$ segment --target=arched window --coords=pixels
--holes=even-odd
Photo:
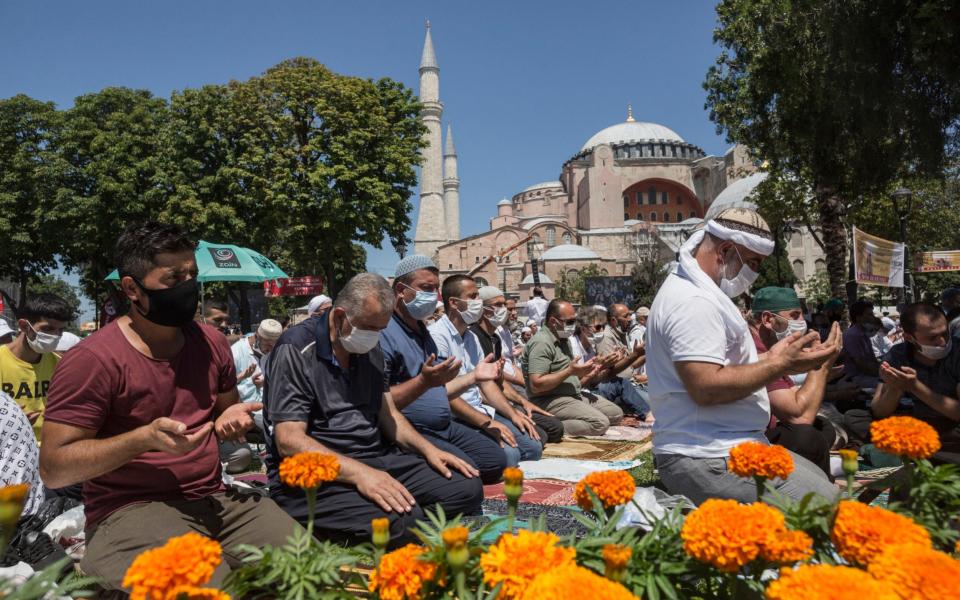
[[[661,191],[661,204],[665,205],[668,204],[669,200],[669,196],[667,192],[663,191],[662,193]]]
[[[480,287],[487,286],[488,282],[482,277],[475,277],[474,280],[478,288]]]
[[[818,273],[826,272],[827,268],[826,262],[822,259],[815,259],[815,271]]]
[[[648,205],[656,205],[656,189],[653,185],[648,188]]]
[[[602,269],[601,272],[601,276],[603,276],[605,277],[609,275],[608,271],[606,269]]]
[[[568,232],[564,232],[562,236],[562,243],[566,245],[572,244],[573,242],[571,234]]]
[[[643,215],[639,213],[638,212],[637,218],[638,220],[643,221]]]
[[[624,201],[624,209],[628,209],[630,204],[628,196],[624,195],[623,199]]]
[[[652,221],[657,221],[657,214],[656,212],[652,212],[651,211],[649,220]]]
[[[793,262],[793,267],[794,273],[797,279],[801,281],[805,278],[804,271],[804,266],[803,261],[797,260]]]
[[[569,271],[568,269],[567,275],[570,279],[578,275],[578,270],[574,269],[570,269]]]
[[[683,220],[683,216],[681,212],[677,212],[677,222],[682,222]]]
[[[556,230],[554,226],[551,225],[546,227],[545,232],[546,230],[546,245],[548,248],[554,246],[555,244]]]
[[[689,215],[689,218],[696,218],[696,214],[695,211],[691,211]]]
[[[624,220],[626,221],[630,219],[630,215],[628,213],[624,213]]]
[[[665,211],[664,210],[663,217],[663,221],[666,222],[670,222],[670,216],[669,212]]]

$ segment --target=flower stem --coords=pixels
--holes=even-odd
[[[846,494],[849,499],[853,498],[854,474],[849,473],[846,475],[847,485]]]
[[[308,507],[308,516],[307,533],[312,543],[314,523],[315,513],[316,496],[317,488],[307,488],[305,491]]]
[[[754,479],[756,484],[757,492],[757,502],[761,502],[763,494],[764,489],[765,477],[755,476]]]

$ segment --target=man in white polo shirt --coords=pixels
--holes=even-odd
[[[775,249],[769,226],[756,212],[738,207],[722,211],[684,244],[679,253],[679,268],[667,278],[655,298],[648,323],[647,346],[650,404],[656,419],[654,427],[654,455],[661,479],[670,493],[683,494],[697,504],[714,497],[750,502],[756,499],[755,483],[727,471],[727,458],[732,447],[748,440],[768,444],[764,434],[770,419],[770,403],[764,386],[777,378],[818,368],[836,349],[820,342],[818,333],[794,334],[775,345],[760,359],[746,322],[731,299],[746,292],[757,276],[761,261]],[[785,495],[799,500],[809,492],[832,498],[837,491],[818,467],[794,453],[794,470],[787,480],[775,480],[769,484]]]

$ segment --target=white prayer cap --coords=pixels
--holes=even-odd
[[[0,337],[2,337],[12,333],[15,333],[5,319],[0,318]]]
[[[521,329],[521,333],[532,333],[532,329],[529,327],[524,327]]]
[[[332,300],[327,296],[322,294],[312,298],[308,304],[307,311],[307,315],[312,315],[316,312],[323,306],[326,304],[332,304]]]
[[[273,319],[265,319],[260,322],[257,331],[257,335],[262,339],[270,341],[278,339],[283,332],[283,328],[281,323]]]
[[[729,208],[717,214],[714,218],[707,222],[705,228],[706,232],[720,239],[730,241],[761,255],[768,256],[773,252],[775,247],[772,233],[768,224],[756,211],[744,208]]]

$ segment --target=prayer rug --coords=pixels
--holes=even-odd
[[[633,441],[609,440],[603,439],[565,438],[562,442],[555,444],[549,444],[544,448],[543,456],[547,457],[602,461],[623,461],[635,459],[649,449],[649,443],[640,443]]]
[[[634,426],[623,426],[625,425],[610,426],[606,432],[601,436],[577,436],[575,439],[606,440],[638,442],[643,442],[652,437],[652,425],[639,424]]]
[[[546,506],[574,506],[573,492],[576,484],[572,482],[555,480],[546,480],[540,479],[536,480],[524,479],[522,501],[527,504]],[[484,498],[488,500],[506,500],[503,490],[504,483],[484,486]]]
[[[639,466],[649,458],[634,460],[608,462],[558,458],[544,458],[538,461],[523,461],[518,465],[525,475],[525,479],[532,480],[558,480],[576,483],[591,472],[610,470],[628,470]]]
[[[515,528],[527,527],[531,521],[543,515],[546,520],[547,530],[559,536],[563,536],[572,534],[578,537],[585,535],[589,532],[574,516],[580,510],[575,508],[557,507],[532,504],[521,502],[518,507],[516,517]],[[483,517],[475,517],[464,519],[471,521],[476,527],[482,526],[485,522],[507,516],[508,510],[506,500],[485,499],[482,505]],[[506,529],[506,522],[488,532],[486,540],[493,544]]]

